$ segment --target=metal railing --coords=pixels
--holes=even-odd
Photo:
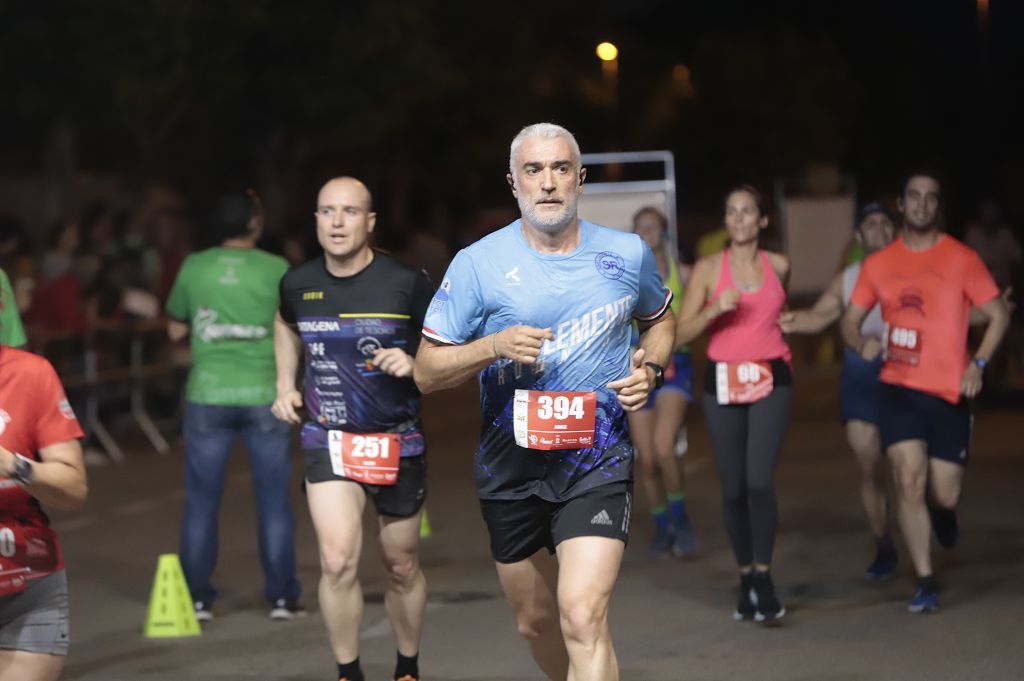
[[[82,334],[50,335],[32,344],[32,350],[48,358],[54,366],[71,401],[79,408],[84,407],[84,425],[112,461],[119,464],[124,463],[125,455],[100,411],[105,389],[109,387],[127,386],[130,417],[159,456],[166,456],[171,450],[170,444],[160,431],[146,407],[147,389],[154,379],[174,376],[186,368],[173,360],[174,350],[167,336],[165,322],[155,320],[111,325]]]

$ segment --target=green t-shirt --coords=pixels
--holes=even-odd
[[[279,281],[288,268],[286,260],[261,250],[217,247],[191,255],[183,263],[165,307],[172,318],[190,324],[193,365],[187,386],[187,400],[202,404],[247,406],[272,403],[274,399],[276,378],[273,345],[273,319],[279,304]]]
[[[20,347],[27,344],[27,340],[21,320],[18,312],[16,300],[7,274],[0,268],[0,345],[5,345],[13,347]]]

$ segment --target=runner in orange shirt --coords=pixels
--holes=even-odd
[[[929,540],[929,515],[939,543],[950,549],[959,541],[955,510],[959,498],[969,447],[972,415],[967,401],[981,390],[983,371],[1007,329],[1009,313],[990,275],[976,252],[939,230],[940,184],[933,174],[921,172],[909,176],[898,205],[905,225],[900,239],[866,259],[841,324],[844,341],[867,361],[883,355],[879,429],[882,445],[892,461],[899,496],[898,517],[918,578],[917,590],[908,610],[914,613],[937,611],[938,590],[932,571]],[[979,348],[969,361],[967,350],[967,333],[971,306],[980,307],[990,320]],[[882,340],[863,337],[859,330],[869,310],[878,302],[885,325]]]

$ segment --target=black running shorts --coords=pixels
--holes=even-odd
[[[527,559],[544,547],[553,554],[557,545],[567,539],[584,536],[606,537],[627,542],[632,510],[632,482],[618,481],[590,489],[579,496],[560,502],[551,502],[536,496],[515,500],[480,500],[482,513],[490,535],[492,557],[499,563],[514,563]]]
[[[910,440],[923,440],[926,444],[928,457],[964,465],[968,462],[972,425],[972,416],[967,400],[962,398],[957,404],[952,404],[939,397],[906,387],[883,383],[881,387],[879,411],[879,431],[883,450],[897,443]]]
[[[405,519],[418,513],[424,502],[427,488],[425,455],[401,457],[399,464],[398,478],[395,485],[373,485],[351,480],[363,488],[368,498],[372,500],[378,515]],[[349,480],[344,477],[336,475],[332,468],[328,449],[304,450],[305,464],[305,478],[308,485],[335,480]]]

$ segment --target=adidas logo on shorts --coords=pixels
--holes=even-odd
[[[591,519],[591,525],[613,525],[613,522],[610,516],[606,510],[603,509]]]

